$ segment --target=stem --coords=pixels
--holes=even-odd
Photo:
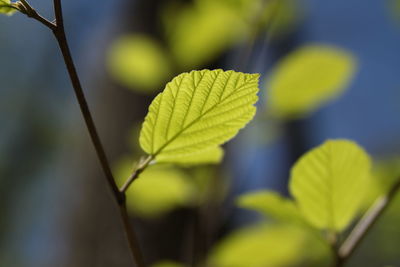
[[[144,266],[142,254],[135,234],[130,223],[126,207],[126,200],[124,192],[120,192],[113,176],[109,163],[98,134],[92,117],[76,70],[70,51],[65,33],[62,10],[61,0],[54,0],[54,8],[56,20],[56,26],[53,31],[63,56],[64,61],[70,77],[71,82],[89,133],[102,167],[108,185],[112,193],[114,199],[119,208],[120,215],[133,259],[139,267],[143,267]]]
[[[57,26],[52,22],[48,21],[47,19],[43,17],[39,14],[37,12],[26,0],[20,0],[20,2],[15,3],[10,6],[18,10],[22,13],[38,21],[44,25],[49,28],[53,31],[56,30]]]
[[[398,181],[394,184],[389,192],[385,195],[378,198],[367,212],[354,228],[347,238],[338,250],[339,264],[335,266],[342,266],[350,257],[360,244],[372,227],[373,227],[392,201],[397,192],[400,188],[400,178]]]
[[[144,160],[143,160],[127,180],[122,187],[121,186],[120,192],[124,194],[132,183],[136,180],[141,173],[145,170],[154,158],[154,156],[149,156]]]
[[[114,194],[117,198],[118,203],[124,201],[123,197],[124,196],[120,194],[113,177],[109,164],[99,137],[92,117],[85,97],[81,85],[73,60],[71,56],[64,29],[62,19],[60,16],[61,9],[58,9],[58,12],[56,13],[57,21],[57,28],[53,31],[56,38],[64,59],[75,93],[77,99],[83,116],[95,149],[98,156],[109,185]],[[55,3],[60,2],[60,0],[55,0]]]

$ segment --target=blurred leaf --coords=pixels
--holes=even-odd
[[[308,221],[317,228],[335,231],[341,231],[351,222],[358,213],[369,184],[371,162],[368,154],[354,142],[346,140],[330,140],[308,152],[299,159],[291,170],[290,190],[296,201],[300,210]]]
[[[165,28],[170,48],[177,62],[183,69],[194,68],[208,63],[230,47],[241,42],[245,42],[251,36],[268,27],[273,37],[283,35],[298,25],[299,17],[297,5],[295,0],[266,0],[196,0],[181,6],[174,1],[172,5],[168,5],[163,14]]]
[[[268,107],[271,113],[275,116],[288,119],[302,117],[314,111],[327,102],[339,96],[348,85],[355,72],[356,62],[353,56],[347,52],[333,47],[318,45],[310,45],[299,49],[290,54],[278,63],[273,72],[267,85],[268,95]]]
[[[366,194],[363,206],[366,211],[374,203],[377,198],[383,195],[387,194],[392,187],[395,182],[399,179],[400,175],[400,158],[389,158],[391,159],[382,160],[378,162],[373,166],[372,173],[372,179],[370,179],[370,186],[368,186],[368,190]]]
[[[151,92],[160,90],[160,85],[167,79],[170,74],[170,63],[165,53],[157,42],[146,35],[133,34],[121,37],[114,42],[110,49],[108,57],[108,68],[113,77],[123,85],[133,89]]]
[[[167,166],[157,166],[149,166],[132,185],[131,185],[127,191],[127,206],[129,211],[141,217],[152,218],[164,215],[164,214],[169,212],[178,207],[186,206],[191,204],[194,196],[194,189],[189,177],[184,173],[175,168]],[[116,177],[121,183],[127,179],[130,175],[132,173],[133,167],[130,160],[127,159],[120,162],[116,169]]]
[[[177,262],[171,261],[165,260],[167,261],[161,261],[150,266],[153,267],[184,267],[186,266],[182,264]]]
[[[302,249],[305,243],[306,235],[300,228],[283,225],[263,225],[259,226],[246,228],[233,233],[224,240],[213,250],[209,259],[209,265],[215,267],[278,267],[291,265],[299,261],[302,257]]]
[[[176,77],[166,86],[165,90],[156,97],[151,104],[140,134],[140,144],[143,150],[154,157],[163,159],[177,157],[184,157],[196,153],[204,152],[230,140],[253,118],[256,110],[254,104],[257,100],[259,74],[247,74],[231,71],[213,70],[202,70],[182,74]]]
[[[191,181],[196,189],[196,203],[198,206],[207,205],[216,205],[221,202],[225,200],[228,193],[229,189],[228,179],[226,179],[226,173],[222,170],[209,165],[201,165],[194,168],[191,166],[190,171]]]
[[[400,21],[400,0],[387,0],[387,7],[389,11],[391,16],[392,16],[394,20],[399,21]]]
[[[303,219],[297,208],[292,200],[283,197],[279,194],[275,192],[263,190],[263,191],[254,192],[248,193],[243,195],[238,198],[238,206],[244,208],[252,210],[259,212],[265,216],[274,218],[275,219],[287,222],[302,222]]]
[[[10,15],[16,12],[17,10],[12,7],[11,5],[11,1],[9,0],[0,0],[0,14],[5,14]]]
[[[179,155],[168,154],[157,156],[157,162],[161,163],[166,162],[178,164],[182,165],[186,165],[207,164],[215,164],[221,162],[224,155],[224,150],[220,147],[213,147],[208,149],[200,151],[196,153],[183,154]]]
[[[180,66],[185,69],[192,67],[196,67],[206,63],[226,49],[231,43],[240,38],[246,26],[240,16],[231,8],[222,1],[196,1],[193,5],[187,5],[176,13],[176,10],[168,10],[165,16],[166,20],[169,44],[173,54]]]

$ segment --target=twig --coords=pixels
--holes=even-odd
[[[21,1],[12,4],[11,7],[18,10],[22,13],[38,21],[44,25],[49,28],[53,31],[56,29],[56,24],[50,21],[43,17],[39,14],[37,12],[26,0],[19,0]]]
[[[117,186],[114,180],[113,175],[109,166],[110,166],[99,137],[93,120],[85,97],[83,91],[75,66],[72,58],[70,52],[64,29],[62,13],[61,7],[60,0],[54,0],[55,6],[56,18],[57,26],[53,32],[56,38],[63,56],[75,93],[77,99],[83,116],[95,149],[98,156],[109,185],[114,194],[117,198],[117,202],[119,203],[124,201],[124,197],[120,194]]]
[[[136,167],[134,171],[124,184],[120,189],[121,194],[122,193],[125,193],[129,187],[138,177],[148,166],[154,158],[153,156],[148,156],[147,158],[143,160],[139,163],[138,167]]]
[[[53,31],[58,43],[64,59],[80,108],[83,116],[92,141],[104,172],[108,185],[119,208],[120,215],[133,259],[139,267],[143,267],[144,263],[141,250],[127,213],[126,204],[126,200],[124,192],[120,192],[113,176],[110,166],[99,137],[92,117],[74,64],[70,51],[65,33],[62,9],[61,0],[54,0],[54,8],[56,20],[56,27]]]
[[[395,184],[394,184],[389,192],[384,196],[378,198],[367,212],[354,228],[347,238],[340,247],[338,251],[339,265],[335,266],[342,266],[350,257],[370,230],[375,224],[392,201],[397,192],[400,188],[400,178]]]

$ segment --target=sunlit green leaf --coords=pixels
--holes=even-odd
[[[268,105],[269,111],[272,115],[283,118],[294,118],[304,116],[315,110],[325,103],[337,97],[348,87],[349,83],[355,72],[356,61],[350,53],[334,47],[318,45],[310,45],[299,49],[289,55],[279,62],[271,75],[267,85]]]
[[[179,65],[184,68],[193,67],[197,67],[209,61],[225,49],[235,40],[241,37],[241,33],[245,32],[245,24],[239,15],[222,1],[196,1],[194,4],[188,5],[176,12],[176,10],[169,11],[171,12],[164,16],[169,20],[167,24],[169,26],[167,30],[169,43],[173,54]]]
[[[385,195],[389,192],[392,187],[394,183],[396,183],[400,176],[400,157],[388,158],[390,159],[381,160],[373,166],[372,175],[372,179],[370,179],[370,185],[366,194],[363,207],[367,209],[375,202],[378,197]]]
[[[205,150],[203,150],[197,153],[191,153],[186,155],[184,154],[180,155],[166,154],[164,155],[162,154],[156,158],[158,163],[166,162],[178,164],[182,165],[205,164],[209,163],[212,164],[218,163],[222,160],[224,153],[223,149],[220,147],[213,147]]]
[[[10,15],[14,13],[15,11],[16,13],[16,9],[14,9],[11,5],[11,1],[9,0],[0,0],[0,15],[1,13],[5,14]]]
[[[238,203],[239,207],[240,207],[256,211],[268,217],[287,222],[302,222],[303,220],[297,208],[292,200],[283,197],[279,194],[272,191],[265,191],[260,191],[248,193],[243,195],[238,198]]]
[[[129,211],[141,217],[151,218],[161,216],[171,211],[176,208],[189,205],[193,202],[194,194],[194,189],[189,177],[184,173],[178,169],[167,166],[149,166],[140,176],[129,188],[127,191],[127,206]],[[128,178],[133,171],[134,167],[131,161],[127,159],[121,161],[116,168],[116,176],[120,183],[121,184]]]
[[[180,5],[174,1],[173,4],[168,5],[163,14],[165,29],[170,48],[174,57],[179,65],[184,69],[197,67],[207,63],[228,49],[232,46],[246,43],[251,36],[264,29],[268,29],[272,36],[277,36],[286,33],[296,25],[298,25],[299,18],[296,0],[274,0],[270,1],[258,0],[196,0]]]
[[[140,134],[140,144],[143,150],[150,155],[163,159],[175,157],[179,158],[206,151],[214,148],[226,142],[235,136],[254,116],[256,109],[254,105],[257,100],[259,74],[247,74],[231,71],[213,70],[203,70],[181,74],[168,83],[164,91],[157,96],[151,104]]]
[[[354,142],[346,140],[331,140],[310,151],[300,158],[291,170],[290,190],[296,201],[301,211],[307,220],[317,228],[327,229],[334,231],[341,231],[351,222],[358,213],[369,184],[371,163],[368,154]]]
[[[108,68],[111,73],[121,84],[130,88],[138,90],[155,91],[160,90],[160,86],[168,77],[170,73],[170,63],[165,53],[156,41],[147,36],[138,34],[134,34],[121,37],[115,41],[110,49],[108,57]]]
[[[268,225],[261,225],[263,226],[252,227],[240,230],[234,233],[220,243],[212,252],[209,259],[209,266],[218,267],[277,267],[286,266],[298,262],[302,257],[302,249],[305,244],[306,235],[300,228],[283,225],[278,226]]]

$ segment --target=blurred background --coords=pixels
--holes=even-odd
[[[140,239],[147,264],[169,261],[191,266],[199,262],[205,262],[214,252],[216,245],[241,229],[268,220],[252,212],[236,207],[236,197],[244,193],[264,189],[274,190],[290,198],[287,187],[290,167],[305,152],[330,138],[349,138],[363,146],[373,156],[377,175],[381,178],[374,189],[387,188],[387,184],[400,173],[400,104],[400,0],[363,1],[358,0],[124,0],[86,1],[63,1],[67,34],[87,98],[107,153],[120,182],[129,175],[135,161],[144,155],[137,143],[140,127],[151,101],[176,74],[196,69],[222,69],[261,74],[257,117],[226,146],[223,163],[189,167],[166,166],[150,169],[128,193],[129,209]],[[17,13],[10,17],[0,16],[0,267],[101,266],[131,266],[129,253],[120,222],[81,116],[56,43],[50,32],[40,24]],[[397,198],[357,251],[348,266],[400,266],[400,198]],[[320,247],[304,253],[304,246],[290,248],[291,253],[284,253],[288,261],[265,266],[329,266],[329,254]],[[47,18],[52,18],[52,0],[30,0],[31,5]],[[286,236],[282,240],[293,240],[297,233]]]

